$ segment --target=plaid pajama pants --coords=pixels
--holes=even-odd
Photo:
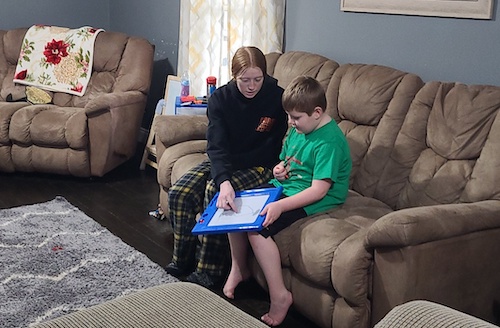
[[[204,210],[218,190],[210,175],[211,164],[208,159],[185,173],[169,190],[169,211],[174,237],[174,245],[172,261],[182,268],[189,268],[196,264],[196,272],[204,272],[213,276],[220,276],[224,275],[229,266],[230,252],[227,234],[212,234],[202,236],[201,244],[197,252],[197,248],[199,241],[198,236],[192,235],[191,231],[196,222],[196,216]],[[272,172],[269,168],[257,167],[240,170],[234,172],[230,181],[235,191],[255,188],[269,181],[272,177]]]

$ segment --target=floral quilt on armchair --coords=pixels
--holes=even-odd
[[[79,96],[83,95],[89,82],[92,70],[94,43],[98,33],[105,30],[86,26],[76,29],[53,26],[35,25],[28,29],[23,41],[13,81],[20,84],[32,86],[51,91],[68,93]]]

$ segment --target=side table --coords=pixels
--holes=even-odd
[[[181,104],[179,95],[177,96],[180,92],[180,78],[176,76],[168,75],[167,80],[163,109],[157,110],[150,129],[147,142],[144,151],[140,166],[140,170],[144,170],[147,164],[156,169],[157,169],[157,156],[155,143],[154,139],[155,135],[154,129],[156,116],[161,115],[206,115],[207,104]]]

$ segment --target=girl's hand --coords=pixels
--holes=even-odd
[[[216,204],[217,208],[222,208],[225,210],[232,210],[237,213],[237,209],[236,206],[234,202],[235,196],[235,192],[229,180],[225,180],[227,181],[222,182],[220,186],[219,195]]]

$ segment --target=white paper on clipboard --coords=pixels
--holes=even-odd
[[[215,233],[219,234],[240,231],[261,231],[265,216],[259,214],[268,203],[278,200],[282,192],[283,187],[276,187],[274,188],[261,188],[239,191],[236,192],[234,202],[239,211],[235,212],[228,210],[224,210],[217,207],[218,191],[215,195],[196,223],[191,232],[196,235],[199,234],[208,234]]]
[[[234,200],[238,213],[231,210],[218,209],[211,220],[208,226],[218,226],[232,224],[249,224],[255,222],[256,218],[259,214],[264,205],[268,199],[270,195],[259,195],[251,197],[245,197],[235,198]]]

